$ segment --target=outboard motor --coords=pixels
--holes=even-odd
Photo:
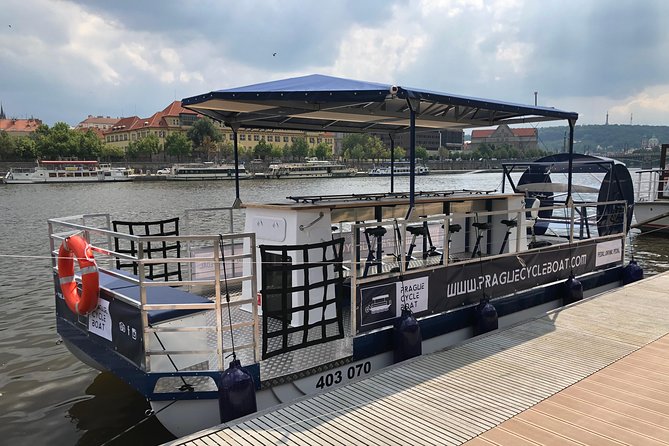
[[[239,360],[233,358],[228,369],[222,373],[218,386],[220,419],[222,423],[230,421],[255,412],[257,411],[257,405],[255,395],[255,386],[253,378],[241,365]]]
[[[483,298],[476,308],[476,323],[474,327],[474,334],[475,336],[498,329],[498,315],[496,309],[493,304],[491,304],[488,298]]]
[[[644,278],[643,270],[633,258],[623,269],[623,285],[626,285],[642,279]]]
[[[570,274],[569,278],[564,282],[563,287],[563,305],[568,305],[583,299],[583,286],[581,282],[572,274]]]
[[[403,308],[399,319],[394,326],[394,364],[422,354],[422,334],[417,320],[409,308]]]

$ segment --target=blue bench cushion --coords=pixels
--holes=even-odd
[[[170,287],[167,281],[164,286],[158,287],[146,287],[147,304],[172,304],[195,303],[210,303],[211,301],[207,298],[178,289]],[[101,293],[109,291],[120,294],[139,303],[140,301],[140,286],[112,276],[101,271],[99,275],[99,281]],[[183,317],[204,310],[195,310],[172,309],[168,310],[155,310],[149,311],[148,315],[149,323],[153,324],[176,318]],[[125,271],[114,270],[123,275],[137,279],[137,277]],[[145,282],[151,282],[149,279]]]

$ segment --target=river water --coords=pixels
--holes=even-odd
[[[55,326],[53,286],[46,219],[54,217],[99,212],[124,220],[153,220],[183,215],[184,209],[231,206],[234,198],[234,183],[227,181],[206,182],[142,182],[107,184],[59,185],[0,185],[0,437],[3,443],[15,446],[41,444],[76,445],[100,445],[144,419],[148,406],[140,395],[110,374],[97,372],[76,360],[59,341]],[[310,195],[389,192],[390,178],[357,177],[341,179],[275,180],[252,179],[241,182],[241,197],[244,202],[276,201],[291,195]],[[627,246],[648,275],[669,270],[669,238],[632,232]],[[501,186],[501,173],[432,175],[416,178],[416,190],[480,189],[493,190]],[[153,418],[149,419],[111,444],[156,445],[174,438]],[[408,178],[396,179],[396,191],[408,191]]]

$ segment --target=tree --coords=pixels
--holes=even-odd
[[[225,141],[219,145],[219,152],[221,156],[222,160],[223,159],[229,160],[234,154],[234,148],[233,143],[229,141]]]
[[[125,147],[115,146],[110,144],[106,144],[101,147],[100,155],[101,159],[108,161],[115,160],[120,160],[124,158],[126,153]]]
[[[267,143],[264,139],[261,139],[255,147],[253,152],[256,159],[260,159],[264,160],[271,155],[272,146]]]
[[[181,132],[173,132],[166,137],[164,147],[167,154],[171,156],[176,156],[178,161],[181,161],[181,156],[189,156],[191,152],[192,148],[192,144],[185,134]]]
[[[131,143],[127,147],[127,154],[131,159],[146,158],[150,159],[152,155],[160,152],[160,142],[158,137],[154,134],[149,134],[149,135]]]
[[[36,130],[35,134],[36,156],[47,159],[55,159],[65,157],[79,157],[79,139],[65,122],[59,122],[50,128],[46,125],[42,125]]]
[[[79,131],[73,131],[73,133],[78,142],[78,147],[76,156],[80,158],[98,158],[102,151],[103,143],[91,129],[90,129],[83,133]]]
[[[368,144],[369,135],[365,134],[357,133],[352,134],[347,134],[342,140],[342,147],[343,153],[348,154],[352,158],[356,158],[351,155],[351,151],[357,147],[363,150]]]
[[[14,141],[15,145],[15,154],[17,158],[25,160],[35,159],[36,155],[36,149],[35,142],[29,137],[19,137]]]
[[[357,146],[348,149],[347,152],[351,158],[356,160],[359,161],[365,156],[365,152],[363,147],[361,145],[357,145]]]
[[[397,160],[401,160],[406,158],[407,154],[407,152],[404,148],[400,146],[396,146],[394,150],[394,159]]]
[[[419,146],[415,148],[415,157],[416,159],[427,160],[429,156],[426,148],[422,146]]]
[[[282,153],[282,157],[284,161],[287,161],[288,159],[292,159],[292,148],[290,145],[286,144],[283,146]]]
[[[385,148],[381,139],[375,136],[369,136],[366,141],[366,152],[369,158],[374,160],[378,160],[387,157],[389,152]]]
[[[11,160],[16,156],[15,151],[16,148],[15,141],[8,133],[4,131],[0,131],[0,160]]]
[[[319,159],[323,160],[324,159],[330,158],[331,154],[332,154],[331,149],[329,145],[323,142],[320,142],[314,149],[314,156],[315,156]]]
[[[198,119],[188,131],[187,136],[192,142],[194,150],[200,152],[200,153],[205,152],[209,153],[211,149],[211,144],[219,142],[221,139],[221,134],[211,122],[207,119]]]
[[[271,153],[271,157],[274,159],[279,159],[282,157],[283,153],[283,149],[279,146],[272,145]]]
[[[305,138],[299,138],[294,139],[296,140],[291,144],[291,153],[293,157],[299,160],[303,159],[304,157],[308,156],[309,150],[309,146]]]

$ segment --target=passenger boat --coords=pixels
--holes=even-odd
[[[210,162],[203,163],[196,163],[178,164],[174,165],[166,175],[168,180],[235,180],[235,164],[217,164]],[[245,179],[250,177],[243,164],[236,168],[240,179]]]
[[[126,221],[120,216],[98,214],[53,218],[48,221],[53,267],[57,331],[74,356],[97,369],[112,372],[144,395],[161,423],[175,435],[182,435],[362,378],[405,358],[439,350],[472,336],[520,321],[582,297],[575,285],[579,280],[585,297],[620,285],[629,202],[620,199],[606,202],[573,201],[571,179],[563,188],[567,196],[552,195],[550,206],[524,190],[514,183],[501,191],[485,190],[415,191],[411,180],[408,191],[333,195],[296,195],[273,203],[240,203],[239,199],[229,208],[186,210],[168,220]],[[411,132],[438,124],[444,127],[567,119],[572,129],[577,115],[552,108],[523,106],[317,75],[210,93],[183,100],[185,106],[225,122],[274,128],[290,122],[291,128],[343,130],[402,129],[411,121]],[[547,163],[525,167],[522,173],[541,171],[541,181],[533,176],[522,184],[547,183]],[[566,159],[550,160],[553,171],[573,166],[571,153]],[[533,228],[541,223],[547,228],[540,234]]]
[[[641,170],[637,171],[636,185],[635,214],[636,222],[633,227],[638,228],[642,231],[647,232],[669,233],[669,170],[666,169],[666,155],[669,144],[663,144],[661,150],[661,157],[660,168]]]
[[[114,181],[130,181],[129,174],[129,170],[125,168],[113,168],[111,164],[94,161],[67,160],[65,161],[37,161],[37,166],[32,168],[12,168],[6,174],[3,181],[8,184],[58,183],[76,183],[91,182]]]
[[[306,159],[305,163],[280,163],[270,164],[265,174],[265,178],[316,178],[339,177],[350,177],[357,175],[357,169],[349,167],[344,164],[337,163],[325,160],[319,160],[314,157]]]
[[[391,172],[395,176],[409,176],[411,172],[410,163],[406,162],[395,162],[392,168],[392,170],[390,165],[375,166],[367,172],[369,176],[391,176]],[[422,165],[416,165],[414,168],[415,175],[429,175],[429,167]]]

